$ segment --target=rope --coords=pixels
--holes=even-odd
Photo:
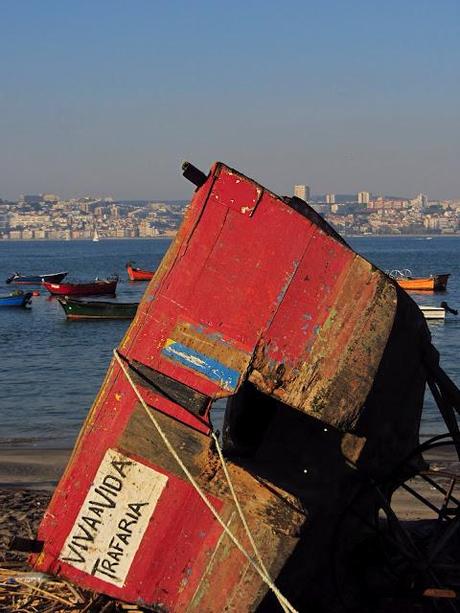
[[[175,459],[195,490],[232,542],[243,555],[265,583],[273,591],[284,611],[291,613],[298,613],[276,586],[268,574],[261,560],[251,534],[250,540],[260,564],[257,564],[227,526],[224,521],[211,503],[179,456],[141,395],[132,379],[116,348],[113,353],[116,360],[120,366],[127,379],[148,417],[155,427],[163,441],[166,447]],[[225,463],[223,463],[224,471],[228,481],[231,492],[237,508],[249,537],[249,529],[234,491],[233,487],[229,478]],[[219,456],[223,462],[223,456],[214,434],[214,439],[217,445]]]
[[[245,530],[261,568],[267,577],[270,575],[261,557],[249,527],[235,491],[227,467],[218,439],[215,433],[211,432],[212,437],[215,443],[216,447],[228,485],[231,493],[240,518],[245,529]],[[284,611],[289,611],[283,602],[279,601]]]

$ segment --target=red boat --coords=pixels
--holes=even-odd
[[[355,253],[307,203],[295,197],[283,198],[220,162],[206,174],[187,164],[183,172],[197,187],[178,233],[146,291],[132,323],[115,355],[64,473],[41,524],[31,560],[36,571],[58,575],[82,587],[168,613],[275,610],[270,589],[286,611],[308,611],[311,603],[318,603],[316,585],[331,569],[336,527],[356,490],[391,473],[416,444],[427,371],[425,363],[433,354],[425,318],[407,293],[376,267]],[[223,431],[223,453],[209,414],[213,401],[228,398]],[[376,516],[370,504],[359,517]]]
[[[115,295],[118,281],[118,278],[115,277],[104,280],[98,280],[88,283],[50,283],[44,282],[43,285],[52,295],[69,296],[111,295]]]
[[[152,279],[156,271],[151,271],[143,270],[137,267],[134,267],[131,262],[126,263],[126,268],[128,276],[131,281],[144,281]]]

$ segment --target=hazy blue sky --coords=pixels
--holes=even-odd
[[[292,193],[294,183],[309,183],[314,193],[367,191],[411,195],[421,191],[433,197],[460,197],[460,0],[364,0],[273,1],[83,0],[0,0],[0,198],[45,191],[62,194],[107,193],[122,198],[186,198],[192,190],[179,174],[180,160],[187,159],[206,170],[215,159],[225,161],[279,193]]]

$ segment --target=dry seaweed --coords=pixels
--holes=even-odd
[[[15,613],[110,613],[125,611],[144,611],[135,605],[129,605],[86,590],[82,590],[64,580],[39,573],[8,568],[0,568],[0,610]]]
[[[22,536],[28,538],[34,538],[44,511],[49,503],[50,493],[45,491],[37,491],[22,489],[0,490],[0,611],[15,613],[110,613],[126,611],[143,611],[135,605],[129,605],[92,592],[83,590],[65,580],[33,571],[27,566],[27,554],[10,550],[8,544],[14,536]]]

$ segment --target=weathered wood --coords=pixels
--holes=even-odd
[[[153,391],[163,396],[173,402],[187,409],[197,415],[205,415],[209,407],[209,398],[206,396],[180,383],[173,379],[138,362],[134,361],[130,364],[132,371],[132,375],[137,384],[143,386],[147,386]]]
[[[251,531],[272,578],[279,576],[289,597],[302,604],[302,586],[313,585],[331,550],[335,523],[360,482],[360,470],[377,475],[388,473],[416,441],[426,377],[423,358],[430,335],[419,309],[393,281],[353,251],[306,203],[281,198],[239,173],[218,162],[205,179],[199,174],[198,186],[180,230],[150,284],[119,349],[147,408],[142,406],[117,362],[113,363],[84,426],[69,466],[57,489],[38,534],[45,548],[33,561],[37,569],[61,575],[81,585],[129,601],[142,601],[163,611],[256,610],[268,588],[220,526],[184,474],[147,415],[151,411],[201,489],[241,543],[253,554],[211,439],[210,405],[217,398],[230,398],[225,430],[229,472]],[[129,518],[131,534],[123,536]]]

